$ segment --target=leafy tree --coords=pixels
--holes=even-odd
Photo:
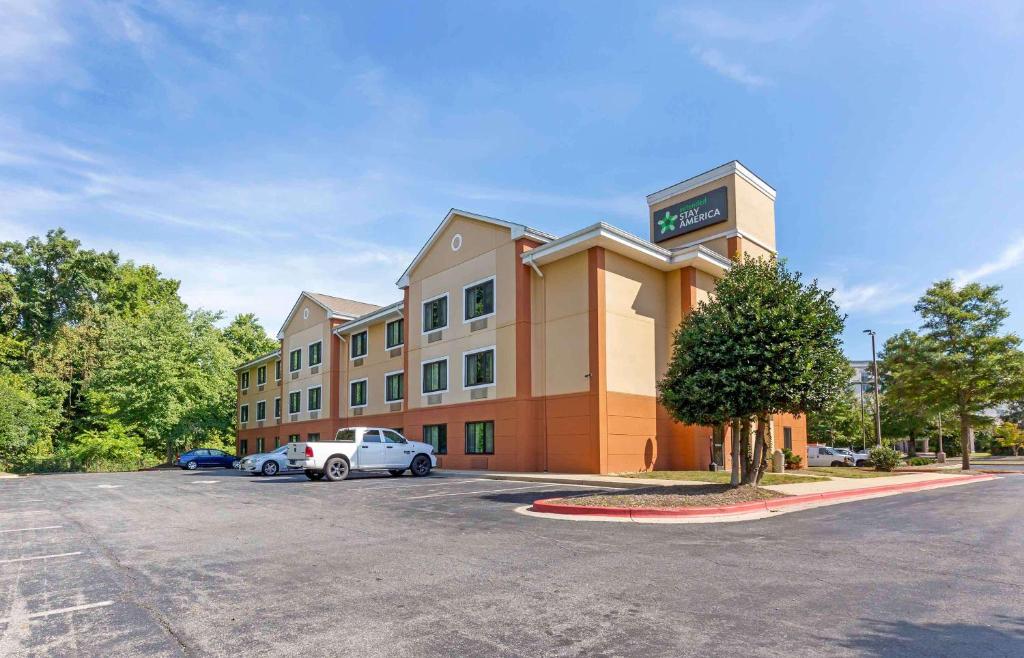
[[[236,360],[236,365],[250,360],[273,351],[279,347],[279,343],[268,336],[266,331],[253,313],[238,314],[224,330],[224,337]]]
[[[166,304],[180,304],[179,291],[180,281],[161,277],[159,271],[152,265],[136,265],[132,260],[119,265],[98,299],[98,303],[105,313],[121,316],[137,317],[151,308]]]
[[[923,436],[935,415],[940,402],[935,398],[926,378],[921,377],[919,366],[929,348],[924,338],[915,332],[906,330],[886,340],[880,355],[879,377],[883,394],[881,401],[881,415],[883,435],[892,438],[909,438],[909,456],[913,457],[916,453],[916,441]]]
[[[830,401],[828,405],[820,411],[807,413],[807,421],[808,441],[843,447],[864,448],[865,437],[874,431],[869,427],[871,418],[869,414],[862,411],[859,396],[851,391]]]
[[[1024,431],[1013,422],[1005,421],[994,429],[993,436],[1001,447],[1010,449],[1015,457],[1019,455],[1021,449],[1024,448]]]
[[[49,439],[57,414],[48,406],[45,398],[41,399],[36,395],[29,377],[8,371],[0,371],[0,466],[10,468],[22,462],[31,446]]]
[[[1000,335],[1000,329],[1008,314],[1004,301],[998,297],[1000,287],[971,283],[959,288],[950,280],[943,280],[930,287],[914,307],[923,319],[920,348],[913,361],[907,364],[905,376],[919,378],[924,388],[923,394],[930,405],[954,407],[959,423],[963,470],[969,469],[972,428],[983,421],[982,411],[1016,397],[1024,377],[1024,355],[1019,350],[1021,339],[1012,334]]]
[[[802,284],[800,274],[788,271],[783,262],[775,259],[749,258],[734,263],[729,272],[717,283],[714,298],[701,304],[682,322],[675,336],[672,358],[664,378],[658,383],[659,399],[677,422],[720,427],[732,423],[733,484],[758,484],[768,463],[768,422],[771,415],[782,413],[800,414],[822,410],[846,394],[849,366],[841,351],[840,338],[844,323],[830,292],[821,290],[816,283]],[[756,434],[751,434],[756,421]]]

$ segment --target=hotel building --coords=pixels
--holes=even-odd
[[[712,461],[727,467],[727,449],[712,442],[711,428],[676,424],[656,401],[656,385],[671,356],[673,333],[685,316],[714,291],[715,284],[740,254],[761,256],[775,253],[774,190],[736,160],[647,196],[649,240],[600,222],[559,237],[522,224],[452,209],[396,281],[402,299],[384,307],[303,291],[279,331],[280,349],[238,367],[238,449],[240,454],[270,450],[286,441],[330,440],[339,427],[363,425],[398,428],[408,437],[434,444],[441,468],[600,473],[661,469],[706,469]],[[770,426],[773,445],[805,454],[806,419],[779,414]]]

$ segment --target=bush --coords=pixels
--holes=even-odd
[[[887,446],[880,446],[872,449],[869,454],[869,459],[877,471],[891,471],[901,465],[902,461],[902,455],[896,450]]]
[[[934,460],[929,458],[923,457],[914,457],[907,460],[908,465],[913,466],[921,466],[928,465],[934,463]]]
[[[802,457],[792,452],[790,449],[784,448],[783,450],[785,466],[786,469],[795,470],[801,468]]]

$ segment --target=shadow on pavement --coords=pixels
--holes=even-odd
[[[519,493],[515,492],[486,494],[481,494],[480,499],[496,502],[509,503],[520,505],[531,504],[537,500],[552,498],[570,498],[576,496],[598,493],[604,493],[597,490],[589,490],[583,493],[578,489],[572,489],[570,490],[526,491]]]
[[[864,626],[861,631],[849,637],[839,640],[839,644],[865,655],[893,658],[915,655],[984,656],[1024,656],[1024,620],[1001,615],[992,619],[993,625],[983,625],[959,623],[933,623],[917,624],[905,621],[863,619]]]

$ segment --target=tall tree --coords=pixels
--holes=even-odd
[[[235,358],[237,363],[242,363],[271,352],[279,347],[278,342],[268,337],[267,332],[253,313],[238,314],[224,330],[224,337]]]
[[[782,413],[800,414],[825,409],[833,400],[846,394],[849,366],[841,350],[840,336],[844,323],[830,292],[819,288],[816,281],[805,285],[800,274],[791,272],[777,259],[749,258],[734,263],[729,272],[718,282],[712,300],[702,303],[683,321],[675,336],[674,350],[665,377],[658,383],[659,399],[674,418],[681,423],[718,426],[733,421],[733,454],[742,460],[741,481],[745,484],[759,484],[768,460],[768,424],[771,415]]]
[[[1015,334],[1000,334],[1001,326],[1009,314],[1004,301],[999,298],[1000,286],[985,286],[975,283],[957,287],[952,280],[943,280],[930,287],[914,307],[923,319],[921,347],[907,376],[917,376],[925,385],[927,399],[955,408],[959,422],[963,469],[970,469],[970,443],[972,427],[980,422],[982,411],[1015,398],[1024,379],[1024,356],[1019,349],[1021,341]]]
[[[883,393],[881,414],[884,435],[894,438],[909,438],[909,455],[915,457],[917,440],[922,436],[942,404],[941,398],[937,397],[920,371],[920,366],[929,347],[925,339],[913,331],[906,330],[886,340],[879,358],[879,376]]]
[[[824,443],[830,445],[858,448],[864,447],[867,436],[873,432],[873,428],[870,424],[871,416],[861,408],[860,400],[855,393],[849,392],[835,398],[822,410],[807,414],[808,442]]]

